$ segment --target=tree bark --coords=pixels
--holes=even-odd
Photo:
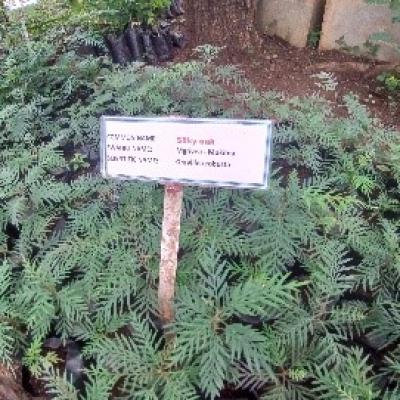
[[[234,51],[241,50],[245,50],[249,47],[259,43],[259,37],[256,28],[256,6],[257,0],[186,0],[185,5],[185,17],[190,30],[189,34],[192,42],[196,45],[209,44],[219,46],[227,46]]]

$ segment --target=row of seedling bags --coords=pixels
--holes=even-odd
[[[183,48],[185,41],[184,36],[173,28],[173,24],[168,21],[177,17],[183,14],[182,0],[174,0],[169,9],[164,12],[162,16],[163,20],[158,27],[130,26],[122,35],[118,36],[111,34],[105,35],[105,41],[108,48],[115,63],[122,64],[135,61],[146,62],[152,64],[172,59],[174,48]]]

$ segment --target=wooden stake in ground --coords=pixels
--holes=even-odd
[[[175,287],[177,267],[179,244],[180,226],[183,198],[183,186],[177,185],[166,185],[164,197],[164,212],[162,228],[161,249],[161,256],[159,276],[159,281],[158,298],[160,315],[164,326],[169,323],[174,319],[174,305]]]

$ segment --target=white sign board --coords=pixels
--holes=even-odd
[[[142,118],[108,117],[104,116],[101,120],[101,163],[102,175],[107,178],[152,181],[163,183],[179,183],[188,185],[247,188],[266,188],[269,174],[271,151],[272,122],[264,120],[193,119],[187,118]]]
[[[13,10],[21,8],[23,8],[30,5],[35,4],[39,1],[37,0],[5,0],[4,4],[7,9]]]

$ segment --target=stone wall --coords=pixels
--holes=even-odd
[[[353,47],[357,47],[362,54],[369,55],[370,51],[365,45],[373,33],[382,33],[389,34],[400,47],[400,23],[394,23],[392,20],[392,13],[388,6],[384,5],[376,5],[366,4],[364,0],[327,0],[326,9],[324,15],[320,45],[321,50],[339,49],[342,43],[346,46]],[[400,51],[396,51],[395,46],[381,41],[378,52],[374,57],[381,60],[395,62],[400,61]]]
[[[357,49],[359,54],[374,57],[380,60],[395,62],[400,62],[400,52],[395,48],[400,46],[400,24],[392,21],[392,12],[387,5],[372,5],[363,0],[258,0],[257,21],[259,29],[264,33],[278,36],[297,47],[306,47],[310,32],[321,30],[320,50],[326,50],[348,48]],[[379,49],[376,55],[371,54],[371,48],[365,45],[373,33],[384,33],[390,35],[394,40],[395,44],[379,43]]]
[[[293,45],[297,47],[303,47],[307,46],[308,36],[310,32],[317,29],[320,25],[323,15],[325,0],[260,0],[258,3],[257,20],[259,29],[264,33],[279,36]]]

